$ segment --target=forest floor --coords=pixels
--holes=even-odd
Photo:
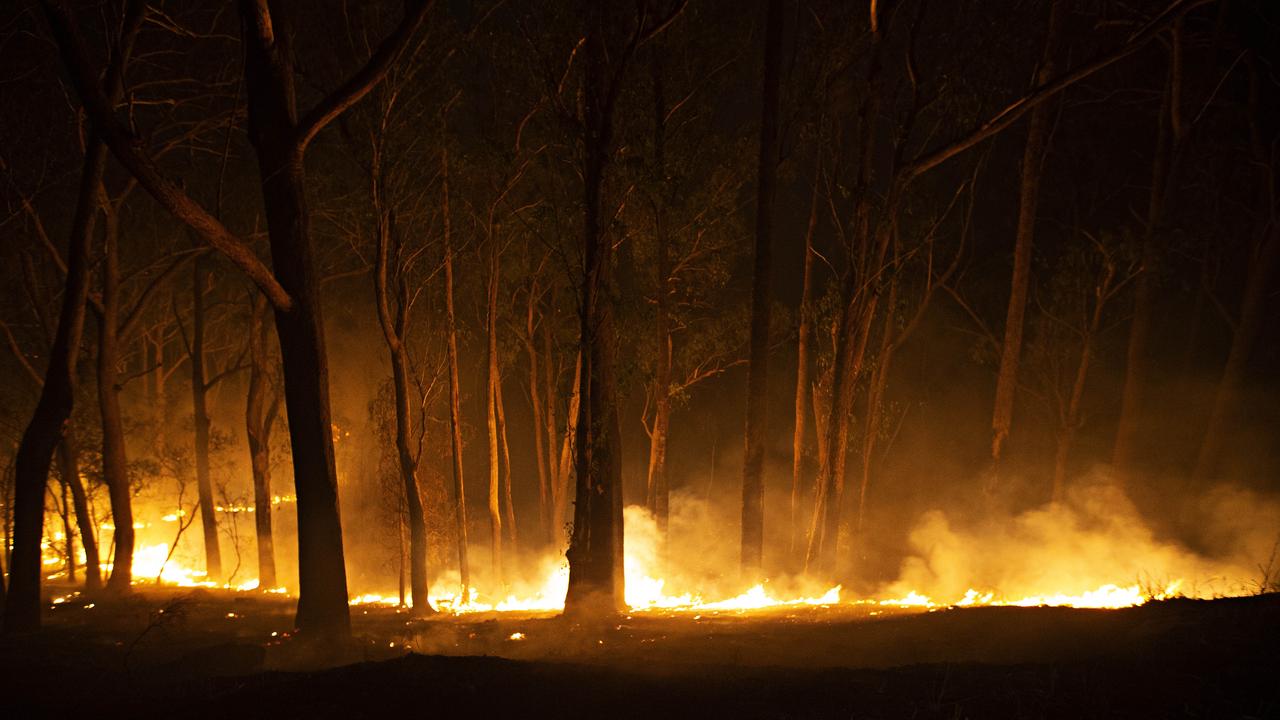
[[[1280,717],[1280,595],[1200,601],[1170,600],[1122,610],[986,607],[917,612],[860,606],[746,613],[687,614],[639,613],[591,626],[544,615],[493,615],[415,619],[390,607],[353,606],[354,643],[335,654],[320,654],[303,639],[289,634],[294,602],[278,596],[153,589],[117,601],[74,599],[48,610],[40,633],[0,639],[0,717],[53,717],[416,717],[448,713],[451,717],[820,717],[875,718]]]

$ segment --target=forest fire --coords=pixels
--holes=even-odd
[[[0,711],[19,717],[190,715],[342,718],[443,713],[485,717],[839,717],[1280,716],[1280,446],[1280,3],[1273,0],[1076,1],[682,0],[307,0],[25,0],[0,4]]]

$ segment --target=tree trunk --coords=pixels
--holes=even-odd
[[[672,359],[673,350],[670,322],[671,271],[670,264],[670,242],[665,225],[665,210],[667,189],[665,161],[665,120],[667,112],[663,88],[662,51],[656,47],[652,53],[651,71],[654,93],[654,169],[656,189],[653,194],[653,208],[657,249],[656,315],[654,328],[657,365],[652,386],[655,406],[653,423],[650,432],[650,448],[647,483],[647,504],[657,523],[660,543],[664,545],[659,554],[664,557],[669,520],[669,486],[666,461],[671,409]]]
[[[999,466],[1005,441],[1011,429],[1030,280],[1040,182],[1052,124],[1052,104],[1045,101],[1031,110],[1021,166],[1018,213],[1012,275],[993,411],[991,455],[993,466]],[[1049,23],[1041,61],[1033,84],[1038,86],[1046,84],[1055,74],[1054,60],[1063,2],[1055,0],[1051,3]]]
[[[207,578],[219,583],[222,578],[220,548],[214,498],[209,466],[209,438],[211,423],[207,408],[207,393],[209,388],[204,365],[204,351],[205,318],[204,295],[208,281],[208,269],[198,258],[193,266],[193,288],[192,331],[189,350],[191,369],[191,383],[195,437],[195,459],[197,487],[205,553]],[[117,558],[121,544],[117,543]]]
[[[789,521],[790,527],[789,553],[794,557],[801,538],[800,508],[804,487],[804,457],[809,389],[809,347],[813,321],[813,262],[815,254],[813,244],[818,216],[819,185],[822,168],[820,155],[815,152],[815,166],[811,194],[811,204],[805,239],[802,280],[802,287],[797,334],[797,374],[795,396],[795,416],[792,448],[793,455]]]
[[[883,408],[883,398],[895,348],[896,312],[899,268],[894,267],[884,315],[884,322],[876,364],[867,393],[867,403],[861,459],[861,473],[854,529],[855,533],[861,533],[865,511],[867,492],[870,482],[873,459],[879,435]]]
[[[490,223],[488,237],[489,251],[489,270],[486,288],[486,337],[487,341],[486,364],[486,412],[488,451],[488,511],[489,515],[492,571],[495,579],[500,583],[503,575],[502,558],[503,523],[501,509],[500,465],[497,414],[497,385],[499,378],[496,329],[497,323],[498,271],[498,248]]]
[[[256,150],[275,278],[293,302],[287,307],[273,307],[284,375],[284,390],[292,449],[297,503],[300,589],[296,620],[299,630],[338,640],[351,634],[330,407],[328,371],[321,304],[312,251],[303,159],[294,139],[296,120],[291,61],[282,48],[287,42],[264,45],[260,37],[246,43],[245,70],[251,140]],[[240,4],[248,25],[257,26],[260,20],[250,2]]]
[[[61,499],[60,497],[59,512],[63,523],[64,545],[64,566],[67,573],[67,578],[70,583],[75,584],[77,577],[77,563],[75,551],[75,534],[72,528],[72,514],[71,503],[68,496],[68,483],[60,476]],[[57,452],[61,454],[61,443]]]
[[[773,224],[777,182],[779,118],[779,96],[783,11],[782,0],[769,0],[766,7],[760,137],[748,376],[747,385],[745,439],[743,470],[741,540],[741,571],[744,578],[754,582],[761,573],[764,534],[763,479],[767,433],[768,358],[771,300],[770,285]]]
[[[454,305],[453,252],[451,240],[451,223],[449,211],[448,152],[447,147],[442,152],[442,202],[446,312],[449,378],[450,421],[455,520],[461,585],[462,602],[468,602],[470,594],[465,488],[462,454],[463,448],[461,431],[460,394],[456,323]]]
[[[66,287],[44,381],[35,411],[23,434],[15,459],[13,548],[10,555],[9,586],[4,608],[3,631],[8,632],[34,630],[40,626],[41,544],[43,529],[45,489],[54,452],[64,434],[72,411],[76,381],[75,367],[79,352],[89,283],[89,256],[98,205],[98,190],[106,157],[106,148],[94,135],[87,142],[76,207],[72,221],[67,258]]]
[[[565,607],[566,614],[610,614],[625,609],[625,582],[623,572],[623,541],[620,431],[613,361],[615,334],[610,295],[611,246],[601,226],[601,200],[605,169],[612,141],[611,87],[605,84],[608,72],[603,23],[604,8],[588,2],[584,65],[583,122],[584,255],[579,338],[582,360],[579,379],[582,398],[579,402],[575,452],[576,485],[573,530],[567,555],[570,571]]]
[[[1159,115],[1147,213],[1141,240],[1141,259],[1134,290],[1134,306],[1126,355],[1125,375],[1121,398],[1121,407],[1112,454],[1112,463],[1118,475],[1123,478],[1131,472],[1136,436],[1142,421],[1143,394],[1147,378],[1147,362],[1146,351],[1154,309],[1156,284],[1163,253],[1160,232],[1164,206],[1175,178],[1185,134],[1180,107],[1182,77],[1181,62],[1181,19],[1175,23],[1172,35],[1169,71]]]
[[[537,281],[531,278],[526,313],[526,331],[525,338],[526,352],[529,358],[529,389],[533,415],[536,459],[539,483],[539,520],[546,542],[554,543],[555,522],[552,516],[552,504],[549,468],[548,461],[548,441],[546,421],[547,416],[544,410],[542,380],[539,370],[535,316],[535,309],[537,294]],[[550,357],[545,360],[550,363]]]
[[[572,455],[575,450],[581,398],[581,381],[582,353],[580,347],[575,360],[572,383],[566,416],[566,424],[559,454],[556,489],[557,494],[554,498],[555,511],[557,522],[565,522],[570,487],[569,482],[570,473],[573,469]],[[549,386],[549,391],[554,391],[553,387]],[[553,415],[549,420],[555,420]]]
[[[122,594],[130,592],[132,583],[132,564],[135,541],[125,433],[119,399],[121,387],[119,376],[119,314],[120,306],[119,275],[118,220],[114,209],[107,207],[104,192],[104,251],[102,265],[102,293],[97,364],[97,382],[102,438],[102,465],[103,479],[108,491],[114,528],[113,535],[115,550],[111,574],[106,587],[113,593]]]
[[[79,471],[78,451],[73,429],[69,426],[63,439],[57,449],[57,458],[60,473],[69,487],[78,530],[85,555],[85,593],[95,592],[101,588],[101,564],[97,540],[97,533],[88,505],[86,493]]]
[[[501,374],[500,369],[495,387],[495,397],[498,432],[500,444],[502,477],[501,475],[502,507],[509,551],[512,556],[518,556],[517,531],[513,499],[511,459],[508,439],[505,406],[502,389]]]
[[[266,346],[266,314],[268,306],[266,297],[256,292],[252,301],[250,325],[250,373],[245,410],[247,443],[254,486],[255,527],[257,543],[259,590],[268,590],[278,585],[274,554],[271,479],[271,457],[270,436],[279,405],[279,394],[272,388]]]
[[[1280,230],[1273,213],[1267,236],[1250,263],[1241,303],[1240,314],[1233,333],[1229,354],[1216,390],[1209,420],[1198,454],[1192,477],[1193,486],[1199,488],[1212,478],[1222,448],[1229,422],[1239,403],[1240,388],[1247,362],[1266,320],[1267,288],[1280,260]]]

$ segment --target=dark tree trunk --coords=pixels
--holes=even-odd
[[[207,408],[208,383],[204,363],[205,308],[204,297],[209,275],[207,267],[198,259],[193,267],[193,287],[192,330],[189,349],[191,372],[191,384],[195,438],[195,459],[197,487],[205,553],[207,578],[219,583],[222,578],[221,558],[214,498],[209,465],[209,449],[211,422]]]
[[[252,303],[249,333],[250,353],[250,372],[245,411],[247,440],[254,486],[255,526],[257,544],[259,589],[264,590],[276,587],[278,583],[275,561],[272,514],[271,463],[270,438],[279,405],[279,394],[271,386],[271,374],[266,347],[267,338],[266,314],[269,306],[265,296],[255,292]]]
[[[114,528],[113,537],[115,548],[111,574],[106,585],[112,593],[123,594],[131,591],[133,554],[135,543],[127,453],[122,415],[119,399],[121,387],[119,376],[119,334],[120,312],[118,219],[114,209],[108,207],[105,211],[105,245],[102,263],[102,297],[99,315],[99,336],[97,364],[97,382],[102,438],[101,452],[103,480],[108,490]]]
[[[69,426],[57,450],[57,460],[59,464],[59,471],[69,488],[77,526],[85,556],[85,592],[94,592],[101,589],[101,563],[97,540],[97,534],[88,505],[85,488],[79,473],[78,450],[75,441],[75,434]]]
[[[1013,267],[993,410],[991,454],[993,465],[998,466],[1001,459],[1004,443],[1011,429],[1023,335],[1025,313],[1029,289],[1040,182],[1052,124],[1052,104],[1047,102],[1038,105],[1031,111],[1022,161]],[[1035,85],[1043,85],[1053,77],[1055,70],[1054,58],[1063,2],[1055,0],[1051,3],[1049,24],[1040,65],[1035,77]]]
[[[63,437],[72,410],[76,383],[76,367],[85,315],[89,281],[89,256],[98,205],[98,192],[106,157],[106,147],[92,135],[87,144],[76,207],[72,222],[67,259],[66,287],[43,385],[35,411],[23,434],[15,459],[13,548],[10,557],[10,583],[4,605],[3,630],[7,632],[34,630],[40,626],[41,544],[44,514],[44,496],[54,451]]]
[[[754,258],[743,474],[741,528],[741,572],[746,579],[755,580],[761,572],[764,530],[763,481],[767,424],[768,355],[771,301],[770,286],[773,223],[777,181],[779,118],[779,97],[783,4],[781,0],[768,0],[765,12],[765,39]]]
[[[1123,478],[1131,472],[1138,429],[1141,425],[1143,397],[1147,376],[1147,346],[1154,308],[1156,284],[1163,255],[1160,230],[1166,200],[1175,180],[1185,134],[1180,105],[1182,79],[1181,56],[1181,20],[1175,23],[1170,43],[1171,48],[1169,70],[1158,121],[1147,213],[1141,239],[1141,261],[1135,282],[1133,315],[1130,326],[1120,412],[1112,454],[1112,463],[1118,475]]]
[[[601,199],[606,165],[612,142],[612,92],[606,81],[608,71],[603,22],[604,8],[588,2],[584,63],[583,114],[584,256],[579,339],[582,358],[579,374],[580,392],[575,448],[576,485],[573,530],[567,555],[570,571],[564,611],[568,614],[610,614],[625,609],[621,469],[621,442],[613,362],[615,336],[610,296],[611,247],[601,226]]]
[[[288,308],[275,307],[275,320],[284,371],[284,388],[293,459],[297,502],[300,592],[296,620],[299,629],[335,638],[349,637],[350,623],[329,398],[328,369],[320,298],[311,245],[303,157],[294,137],[297,120],[292,68],[283,24],[264,29],[256,6],[247,0],[240,4],[247,28],[245,70],[251,140],[256,150],[275,278],[292,302]]]

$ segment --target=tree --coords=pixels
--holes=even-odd
[[[992,425],[993,432],[991,454],[993,465],[999,465],[1004,443],[1011,429],[1027,299],[1031,276],[1031,265],[1040,183],[1051,130],[1052,108],[1050,103],[1041,103],[1030,112],[1027,135],[1020,171],[1019,200],[1012,275],[996,387]],[[1063,2],[1052,0],[1042,57],[1035,75],[1035,85],[1043,85],[1054,77],[1056,48],[1062,20]]]
[[[106,147],[100,134],[93,133],[86,144],[67,255],[66,288],[38,404],[19,445],[15,468],[14,545],[10,561],[10,584],[4,606],[3,631],[10,632],[37,629],[40,625],[41,538],[43,529],[45,487],[54,450],[62,438],[72,408],[76,383],[75,371],[89,290],[89,255],[98,207],[100,186],[106,161]],[[142,20],[141,6],[134,6],[126,15],[123,34],[106,72],[105,89],[97,88],[102,107],[110,109],[123,93],[123,74]]]
[[[297,617],[298,628],[333,640],[347,637],[350,629],[328,389],[328,369],[318,287],[313,264],[304,164],[306,149],[322,129],[365,96],[386,75],[423,22],[431,4],[425,0],[410,3],[399,26],[375,50],[365,65],[303,115],[297,111],[290,27],[268,3],[240,2],[246,49],[244,67],[251,141],[257,156],[274,270],[269,270],[250,247],[164,175],[113,114],[68,7],[55,0],[46,0],[43,5],[64,61],[95,128],[118,159],[164,207],[247,274],[271,298],[280,343],[298,503],[300,592]],[[140,1],[129,6],[140,14]]]

